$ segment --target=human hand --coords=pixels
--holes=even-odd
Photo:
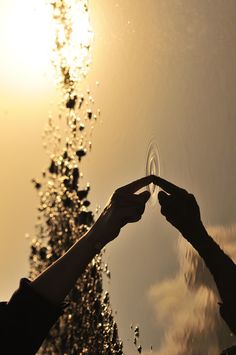
[[[165,191],[160,191],[158,194],[158,199],[161,206],[161,212],[171,224],[179,230],[187,239],[202,225],[199,207],[194,196],[186,191],[186,190],[175,185],[161,178],[156,176],[154,180],[154,183],[162,188]]]
[[[147,185],[153,182],[155,177],[152,175],[146,177],[139,179],[117,189],[112,195],[102,213],[95,224],[93,228],[98,231],[97,236],[98,234],[101,243],[105,244],[117,237],[120,231],[120,229],[128,223],[136,222],[141,219],[142,215],[144,212],[146,203],[150,197],[150,193],[147,191],[138,194],[134,193]]]

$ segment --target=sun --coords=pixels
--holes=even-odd
[[[50,58],[50,53],[53,41],[53,28],[51,18],[46,5],[43,1],[25,0],[21,1],[13,0],[4,0],[0,7],[1,13],[1,42],[0,46],[2,57],[1,78],[4,78],[4,85],[13,88],[17,88],[24,91],[30,91],[39,88],[42,83],[42,76],[51,71]]]
[[[0,7],[1,14],[0,37],[0,47],[2,59],[2,67],[0,68],[1,78],[5,78],[3,84],[29,92],[42,90],[46,76],[55,76],[54,69],[52,65],[52,48],[55,47],[55,43],[56,23],[52,16],[51,5],[44,0],[2,0]],[[87,10],[80,5],[84,2],[75,0],[70,2],[74,7],[72,22],[72,46],[69,48],[65,48],[65,55],[72,67],[80,66],[86,59],[82,56],[85,56],[84,49],[90,42],[92,37]],[[61,31],[61,38],[63,41],[63,28]],[[64,2],[69,4],[68,0]],[[74,63],[77,59],[78,63]]]

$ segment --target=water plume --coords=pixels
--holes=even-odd
[[[55,26],[55,44],[53,50],[53,63],[57,73],[58,83],[62,93],[62,100],[58,117],[49,117],[44,133],[44,145],[49,157],[49,165],[43,172],[40,179],[32,179],[39,196],[38,219],[35,238],[32,240],[30,260],[30,277],[34,278],[63,254],[76,241],[89,229],[94,222],[94,212],[89,209],[90,205],[89,196],[90,187],[89,183],[83,183],[82,174],[80,165],[91,149],[91,133],[95,122],[100,113],[89,89],[83,92],[81,82],[85,79],[91,58],[92,31],[89,19],[89,13],[88,0],[51,0],[49,6]],[[114,320],[108,292],[103,292],[103,273],[110,275],[107,267],[102,261],[101,253],[92,261],[69,294],[65,311],[53,328],[40,349],[39,354],[122,354],[122,344],[118,336],[118,328]]]
[[[163,355],[194,355],[205,354],[212,355],[219,354],[222,350],[231,346],[236,343],[236,337],[231,334],[229,328],[220,316],[218,303],[220,299],[212,276],[206,267],[203,260],[187,241],[180,237],[178,248],[178,255],[180,267],[179,271],[173,279],[163,281],[158,285],[153,285],[149,291],[149,298],[153,305],[155,310],[156,320],[165,326],[166,332],[165,337],[160,349],[154,354]],[[234,260],[236,260],[236,224],[229,227],[219,226],[208,228],[208,232],[219,244],[224,251]]]

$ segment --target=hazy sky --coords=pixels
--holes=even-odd
[[[136,1],[90,0],[91,21],[94,31],[93,60],[85,86],[91,87],[96,104],[101,110],[101,118],[95,125],[92,151],[83,164],[84,181],[91,184],[90,198],[94,207],[99,204],[103,206],[115,188],[145,174],[146,155],[149,143],[153,138],[157,142],[160,158],[161,175],[194,192],[202,208],[203,219],[207,225],[222,225],[226,228],[235,222],[236,172],[235,114],[236,110],[235,90],[236,86],[236,4],[234,0],[221,1],[217,0],[157,0]],[[0,153],[1,165],[0,234],[1,238],[0,259],[0,299],[7,299],[17,286],[20,277],[28,275],[29,242],[25,237],[26,232],[33,236],[37,212],[37,197],[30,180],[39,176],[47,161],[47,157],[42,147],[41,135],[50,110],[56,115],[58,95],[56,90],[49,55],[50,42],[49,17],[42,2],[34,11],[34,1],[26,1],[2,0],[0,4],[0,104]],[[181,282],[172,283],[179,271],[177,247],[177,232],[166,223],[159,213],[159,208],[148,206],[142,221],[125,228],[121,236],[108,247],[105,256],[110,266],[112,276],[110,285],[111,299],[117,314],[118,323],[121,337],[125,342],[128,355],[136,352],[132,344],[133,334],[130,328],[131,323],[140,325],[141,343],[147,352],[152,344],[156,353],[171,324],[171,308],[160,309],[164,299],[174,293],[178,300],[185,297],[181,290]],[[166,281],[161,297],[160,286]],[[98,79],[100,86],[94,85]],[[160,322],[160,314],[165,315]]]

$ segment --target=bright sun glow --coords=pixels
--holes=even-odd
[[[55,40],[55,21],[52,20],[52,14],[50,10],[50,5],[46,4],[46,0],[10,0],[4,8],[0,6],[0,10],[4,12],[4,22],[0,24],[0,49],[2,58],[1,69],[1,80],[4,79],[4,84],[28,92],[42,90],[42,86],[45,85],[45,79],[50,76],[55,77],[53,67],[51,62],[52,56],[52,50]],[[86,58],[83,46],[91,44],[92,34],[89,23],[88,14],[81,6],[79,1],[70,1],[76,6],[72,20],[73,24],[73,29],[71,37],[72,41],[72,45],[69,49],[65,47],[65,56],[70,64],[70,66],[75,68],[84,65]],[[64,41],[64,37],[63,29],[61,29],[60,40]]]
[[[0,75],[5,77],[4,84],[13,88],[18,88],[19,91],[39,90],[43,83],[43,76],[51,71],[50,56],[51,47],[53,42],[53,27],[49,12],[44,2],[28,0],[20,1],[14,1],[10,1],[5,9],[4,23],[1,24],[1,53],[3,53],[3,67],[1,67],[2,75]]]
[[[76,82],[80,80],[82,76],[87,74],[87,69],[90,62],[90,51],[89,51],[93,37],[93,33],[91,29],[87,5],[87,0],[68,0],[63,2],[56,0],[54,0],[55,5],[53,13],[55,23],[56,39],[56,44],[54,52],[54,62],[58,68],[60,74],[60,68],[63,66],[69,68],[71,78]]]

